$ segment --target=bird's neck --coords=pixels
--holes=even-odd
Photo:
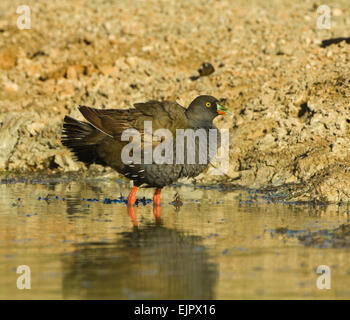
[[[209,129],[214,128],[212,121],[199,120],[193,119],[188,119],[188,124],[190,128],[200,128]]]
[[[212,128],[213,126],[213,120],[211,119],[204,119],[203,120],[202,115],[198,115],[198,114],[193,112],[189,109],[187,109],[186,114],[189,127],[194,128]]]

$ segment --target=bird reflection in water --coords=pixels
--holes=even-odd
[[[161,224],[161,218],[160,214],[161,210],[160,203],[154,203],[153,208],[153,213],[155,220],[156,224]],[[138,224],[136,216],[136,207],[134,206],[128,205],[128,213],[131,219],[133,226],[137,228]],[[176,212],[178,212],[182,206],[183,204],[179,194],[176,192],[174,199],[170,204],[174,206]]]
[[[133,226],[137,228],[138,224],[136,216],[136,207],[134,206],[128,206],[127,208],[129,216],[130,216]],[[156,224],[161,224],[160,210],[160,206],[159,205],[155,205],[154,207],[153,205],[153,212]]]
[[[81,298],[86,299],[215,299],[215,291],[218,275],[218,269],[217,264],[213,262],[207,248],[202,243],[203,238],[195,235],[190,235],[186,232],[155,223],[148,223],[129,231],[118,233],[117,239],[112,242],[93,242],[76,245],[74,252],[62,256],[62,262],[64,277],[62,284],[64,299],[71,299]]]

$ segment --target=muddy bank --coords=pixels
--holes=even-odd
[[[347,224],[342,224],[338,227],[329,229],[323,229],[315,231],[305,230],[292,230],[285,227],[281,227],[273,230],[269,230],[271,236],[278,236],[281,240],[285,240],[289,238],[297,238],[303,245],[307,247],[326,248],[349,248],[350,244],[350,226],[347,222]]]
[[[200,175],[195,182],[209,184],[220,183],[250,188],[283,187],[292,201],[313,201],[348,202],[350,197],[349,148],[350,113],[349,106],[350,44],[345,41],[337,43],[321,42],[326,39],[348,36],[350,11],[346,1],[338,1],[332,7],[332,25],[330,30],[321,30],[316,27],[316,5],[309,2],[297,4],[289,0],[266,4],[255,1],[140,1],[94,1],[27,2],[31,9],[31,30],[18,30],[16,9],[22,2],[1,1],[0,37],[0,171],[31,171],[46,170],[63,172],[82,170],[86,175],[90,172],[80,163],[74,161],[70,152],[60,144],[60,131],[63,118],[65,114],[81,118],[75,106],[82,104],[103,108],[129,108],[133,103],[153,99],[170,99],[187,106],[194,97],[200,94],[210,94],[222,99],[232,112],[233,116],[217,119],[217,127],[230,129],[230,169],[227,175],[217,176]],[[210,62],[216,70],[208,76],[198,77],[198,69],[204,62]],[[91,170],[115,177],[112,170],[95,167]]]

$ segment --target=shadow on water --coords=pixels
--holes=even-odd
[[[214,291],[218,276],[217,264],[210,262],[210,256],[206,248],[201,244],[202,238],[198,236],[188,235],[183,232],[166,227],[158,223],[149,223],[143,227],[119,234],[121,237],[118,241],[111,243],[98,242],[94,243],[86,243],[77,246],[74,252],[62,255],[62,262],[64,275],[63,282],[63,298],[68,299],[72,298],[111,299],[168,299],[215,299]]]

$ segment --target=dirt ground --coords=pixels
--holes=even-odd
[[[331,29],[317,28],[317,7],[323,3],[312,1],[260,1],[148,0],[48,1],[38,0],[26,2],[31,11],[31,24],[29,30],[20,30],[17,26],[17,9],[24,1],[1,0],[0,7],[0,170],[12,172],[49,170],[51,172],[83,170],[85,174],[94,169],[107,176],[113,174],[111,170],[96,167],[87,171],[83,164],[74,161],[71,153],[59,143],[62,121],[65,115],[81,118],[75,106],[81,104],[101,108],[129,108],[134,103],[154,99],[176,100],[185,107],[199,94],[210,94],[222,100],[234,115],[217,119],[216,123],[219,128],[230,128],[230,168],[227,175],[219,176],[202,175],[196,178],[197,183],[211,184],[215,183],[252,188],[280,188],[291,201],[349,202],[350,194],[350,150],[349,146],[350,114],[349,104],[350,90],[350,41],[323,42],[324,40],[350,36],[350,8],[347,0],[326,1],[331,10]],[[216,70],[213,74],[195,79],[203,62],[210,62]]]

